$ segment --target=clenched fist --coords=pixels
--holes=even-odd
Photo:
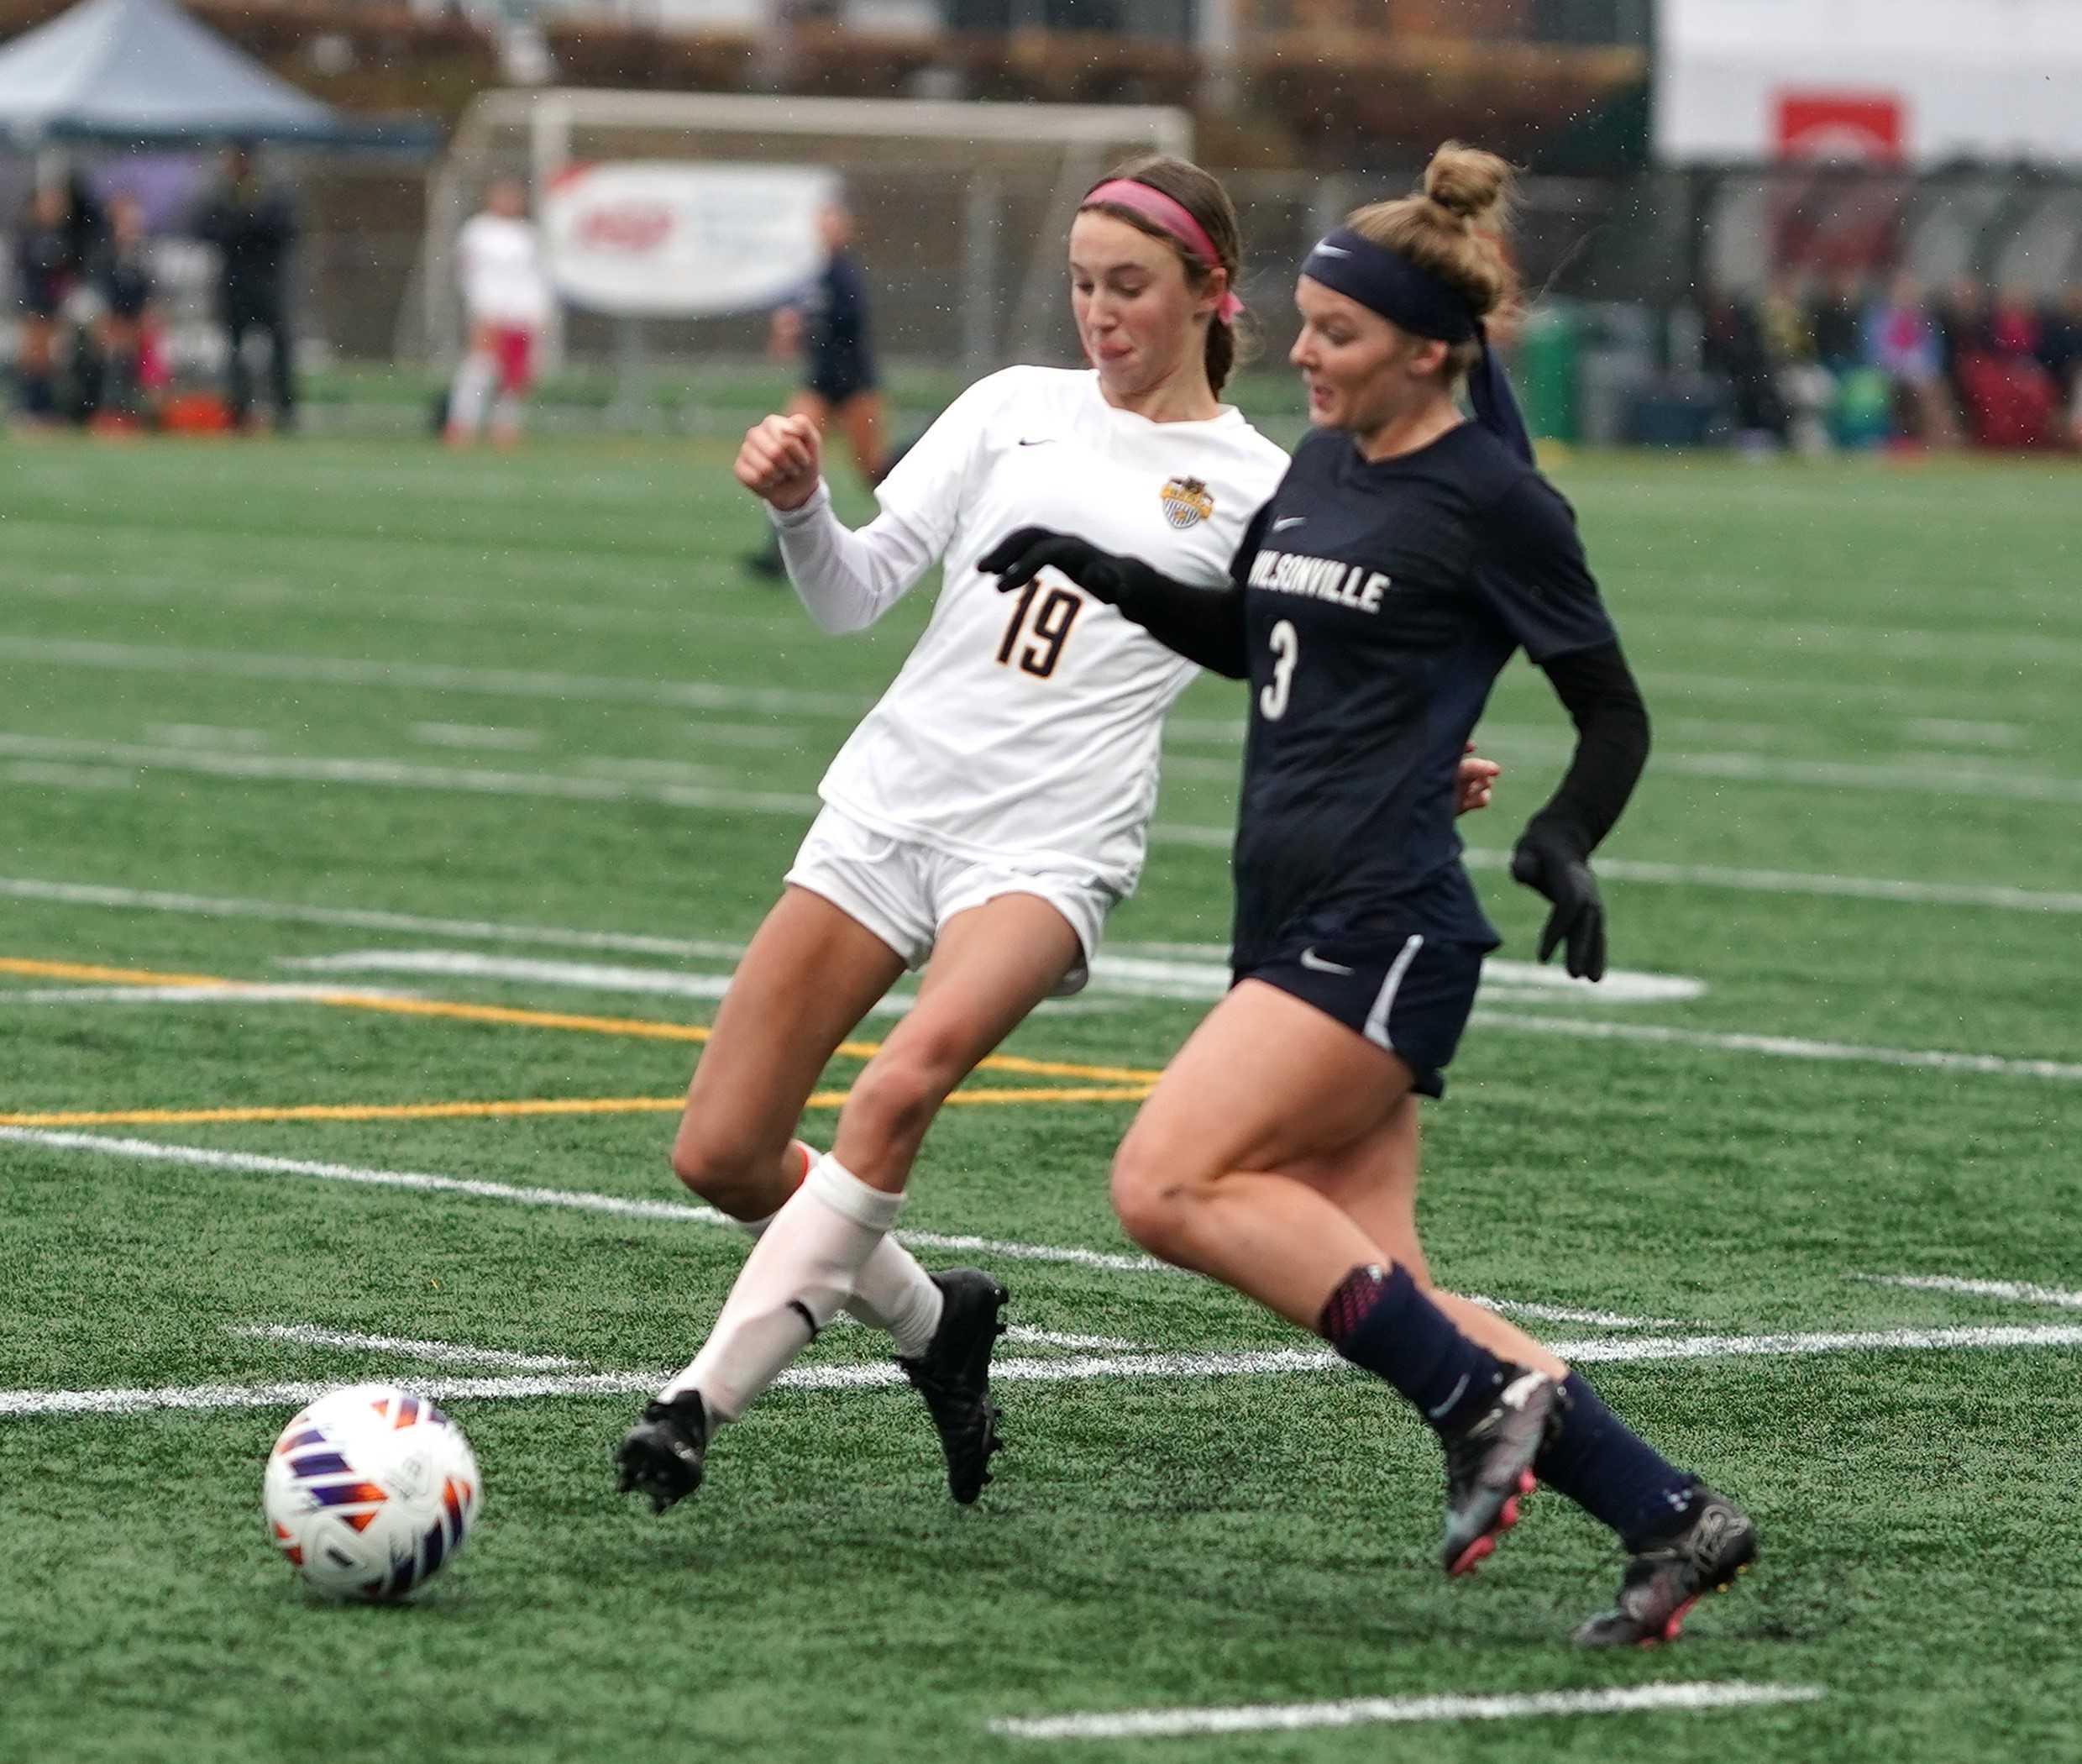
[[[800,415],[769,415],[747,433],[732,470],[738,481],[755,495],[784,512],[801,507],[815,491],[821,475],[821,438],[816,426],[809,417]]]

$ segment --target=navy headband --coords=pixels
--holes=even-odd
[[[1505,371],[1488,344],[1483,321],[1462,293],[1403,255],[1368,239],[1349,227],[1340,227],[1318,243],[1303,264],[1301,274],[1370,309],[1412,334],[1453,344],[1478,340],[1482,345],[1482,357],[1470,375],[1469,391],[1476,420],[1529,464],[1534,459],[1531,439]]]

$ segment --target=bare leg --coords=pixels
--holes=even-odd
[[[878,483],[889,467],[883,435],[884,406],[880,393],[873,391],[857,393],[831,413],[847,440],[861,475],[871,487]]]
[[[1375,1261],[1378,1247],[1365,1227],[1314,1186],[1281,1173],[1295,1163],[1340,1151],[1379,1131],[1408,1089],[1412,1075],[1403,1062],[1308,1005],[1265,984],[1248,980],[1224,997],[1176,1057],[1133,1124],[1114,1160],[1112,1195],[1130,1235],[1162,1257],[1221,1280],[1304,1328],[1315,1328],[1329,1296],[1352,1269]]]
[[[805,890],[790,885],[762,924],[737,969],[694,1077],[672,1152],[673,1168],[684,1183],[732,1216],[748,1221],[767,1217],[787,1200],[801,1173],[785,1157],[805,1104],[836,1049],[905,969],[897,953],[831,902]]]
[[[1035,895],[1008,894],[962,914],[944,926],[919,1001],[858,1079],[842,1111],[834,1152],[818,1162],[754,1247],[700,1354],[666,1387],[665,1401],[696,1393],[709,1420],[737,1420],[857,1291],[871,1258],[893,1248],[889,1241],[910,1164],[945,1095],[1051,989],[1080,952],[1074,932],[1057,911]]]
[[[832,1154],[861,1181],[889,1194],[902,1191],[924,1136],[947,1095],[1051,991],[1083,953],[1075,932],[1057,909],[1036,895],[1009,893],[957,915],[942,927],[915,1004],[857,1079],[842,1116]]]
[[[1335,1153],[1297,1163],[1282,1172],[1314,1188],[1361,1226],[1387,1258],[1408,1268],[1464,1334],[1507,1361],[1541,1372],[1558,1383],[1567,1377],[1569,1368],[1524,1331],[1499,1315],[1433,1284],[1418,1234],[1415,1211],[1420,1144],[1418,1098],[1407,1094],[1377,1131]]]

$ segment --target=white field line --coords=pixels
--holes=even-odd
[[[2054,1289],[2028,1283],[1939,1276],[1860,1274],[1853,1278],[1869,1283],[1911,1289],[1931,1290],[1973,1296],[1985,1297],[2060,1308],[2082,1310],[2082,1291]]]
[[[1900,659],[1957,659],[1967,655],[2043,664],[2059,659],[2082,659],[2082,640],[2034,632],[1974,630],[1948,631],[1850,624],[1789,623],[1675,612],[1661,615],[1659,622],[1709,633],[1724,641],[1727,652],[1753,655],[1765,648],[1848,653],[1861,657],[1880,656]]]
[[[727,990],[730,976],[491,955],[469,950],[354,950],[320,957],[285,958],[279,965],[307,971],[475,978],[637,994],[716,999]],[[1694,979],[1614,969],[1599,984],[1572,979],[1558,969],[1492,958],[1483,964],[1482,995],[1508,1002],[1570,1001],[1593,1005],[1689,1000],[1706,992],[1704,983]],[[1210,948],[1198,959],[1101,954],[1093,965],[1092,984],[1098,990],[1128,995],[1184,1001],[1219,1000],[1230,988],[1230,970]],[[908,995],[884,1002],[887,1009],[909,1008]]]
[[[2022,724],[2003,722],[1980,722],[1921,717],[1907,719],[1902,727],[1912,741],[2009,748],[2022,746],[2029,738],[2029,731]]]
[[[212,650],[168,646],[9,636],[0,638],[0,654],[43,664],[369,687],[380,687],[552,700],[629,702],[728,712],[857,717],[870,701],[863,696],[774,688],[750,688],[619,676],[581,675],[554,671],[482,669],[449,664]]]
[[[411,737],[421,744],[466,751],[526,752],[540,748],[546,738],[540,730],[439,722],[417,722],[410,726]]]
[[[604,801],[642,801],[722,811],[812,815],[821,805],[813,794],[747,790],[692,781],[704,769],[690,764],[675,781],[432,766],[380,757],[269,756],[252,753],[0,732],[0,756],[28,764],[147,768],[260,782],[312,782],[484,795]],[[1864,764],[1840,762],[1784,759],[1753,753],[1663,753],[1656,761],[1660,770],[1683,774],[1833,790],[1843,788],[2061,803],[2082,802],[2082,779],[2027,774],[1979,763]],[[1227,848],[1234,829],[1160,822],[1151,829],[1152,840],[1213,848]],[[62,786],[61,776],[42,780]]]
[[[1618,880],[1767,894],[1873,900],[1904,904],[1977,907],[2035,913],[2082,914],[2082,891],[2034,890],[1999,885],[1933,883],[1759,869],[1682,864],[1599,857],[1596,865],[1599,876]],[[1471,848],[1463,854],[1472,867],[1502,869],[1508,866],[1508,853]]]
[[[1720,1032],[1668,1026],[1502,1012],[1477,1007],[1471,1015],[1473,1022],[1505,1029],[1597,1039],[1614,1039],[1818,1062],[1880,1064],[1896,1068],[1951,1071],[2062,1083],[2082,1082],[2082,1064],[1947,1050],[1917,1050],[1737,1032]]]
[[[268,735],[263,731],[249,727],[218,726],[210,724],[147,722],[144,732],[150,741],[165,744],[214,748],[232,748],[253,750],[268,746]]]
[[[1482,995],[1496,1000],[1517,1003],[1571,1002],[1597,1006],[1649,1002],[1685,1002],[1705,995],[1706,983],[1692,977],[1613,969],[1599,983],[1574,979],[1557,967],[1493,957],[1484,961],[1481,983]],[[1178,1000],[1218,1000],[1230,990],[1230,974],[1224,949],[1217,946],[1169,946],[1172,953],[1102,951],[1092,967],[1092,984],[1120,993]]]
[[[438,917],[373,910],[202,895],[38,879],[0,877],[0,895],[123,909],[319,924],[674,956],[734,956],[742,952],[739,943],[497,921]],[[1598,874],[1611,879],[1769,895],[1864,899],[1911,905],[1976,907],[2038,914],[2082,915],[2082,890],[2031,890],[2001,885],[1938,883],[1754,868],[1676,864],[1600,857]],[[1227,848],[1232,830],[1175,827],[1153,829],[1169,843]],[[1508,852],[1471,847],[1463,855],[1473,868],[1502,869],[1508,864]],[[1206,946],[1183,946],[1195,953]]]
[[[653,612],[637,606],[580,605],[552,600],[511,601],[477,596],[381,593],[358,586],[350,591],[353,612],[387,627],[403,622],[443,627],[480,627],[491,622],[523,619],[529,627],[581,631],[643,632],[677,640],[698,627],[763,628],[760,613],[733,614],[713,606],[690,607],[682,598]],[[66,601],[91,601],[102,605],[114,598],[163,607],[178,599],[212,601],[221,606],[337,612],[338,600],[265,581],[197,583],[131,575],[113,581],[103,576],[45,576],[31,581],[18,578],[8,585],[10,594]],[[526,574],[526,561],[509,554],[501,568]],[[548,575],[538,561],[532,574]]]
[[[532,1355],[454,1343],[330,1330],[312,1324],[228,1326],[227,1333],[240,1337],[272,1340],[302,1346],[382,1352],[443,1363],[532,1372],[566,1372],[579,1370],[583,1362],[563,1356]]]
[[[1600,1310],[1582,1310],[1536,1302],[1503,1299],[1481,1294],[1464,1294],[1467,1301],[1491,1311],[1513,1313],[1543,1321],[1573,1323],[1618,1330],[1637,1330],[1681,1327],[1681,1319],[1635,1317]]]
[[[0,733],[0,757],[105,764],[261,782],[302,782],[413,790],[472,795],[512,796],[608,803],[640,801],[715,811],[809,815],[821,806],[813,795],[712,788],[693,783],[658,783],[562,774],[436,766],[391,759],[262,755],[118,743],[16,733]]]
[[[2082,1326],[2004,1326],[1674,1336],[1628,1336],[1613,1339],[1548,1343],[1555,1355],[1572,1362],[1607,1363],[1770,1357],[1807,1357],[1895,1352],[1998,1351],[2016,1348],[2061,1348],[2082,1347]]]
[[[136,770],[131,768],[24,760],[7,766],[5,775],[11,783],[55,790],[100,791],[136,788],[139,781]]]
[[[1658,769],[1692,776],[1836,789],[1842,788],[2064,803],[2082,802],[2082,779],[2027,774],[1976,762],[1964,764],[1919,764],[1909,761],[1884,764],[1777,759],[1754,753],[1671,753],[1657,757]]]
[[[258,1002],[292,1002],[338,996],[338,987],[312,984],[232,983],[218,985],[110,986],[16,989],[0,987],[0,1008],[24,1005],[45,1006],[83,1004],[131,1005],[155,1003],[208,1004]],[[396,997],[411,995],[388,990],[377,995]]]
[[[731,983],[732,975],[506,957],[468,951],[350,951],[323,957],[282,958],[277,965],[302,971],[475,978],[595,991],[714,1000],[722,999]],[[900,1015],[915,1001],[907,992],[888,995],[870,1007],[870,1015]]]
[[[2082,1326],[2051,1326],[1822,1332],[1748,1336],[1638,1337],[1548,1344],[1560,1357],[1578,1363],[1701,1361],[1744,1357],[1794,1357],[1894,1352],[1940,1352],[2082,1347]],[[1083,1355],[1069,1358],[1015,1358],[993,1364],[994,1381],[1048,1383],[1120,1378],[1189,1380],[1239,1376],[1309,1376],[1354,1372],[1351,1363],[1327,1350],[1297,1348],[1225,1353],[1150,1353]],[[0,1390],[0,1416],[127,1414],[156,1410],[207,1410],[275,1405],[301,1406],[336,1385],[312,1382],[64,1390]],[[480,1378],[417,1377],[404,1381],[439,1399],[506,1399],[655,1391],[671,1373],[663,1369]],[[906,1382],[899,1367],[886,1361],[793,1368],[777,1382],[783,1389],[821,1390],[889,1388]]]
[[[718,1226],[734,1223],[713,1209],[679,1202],[631,1199],[587,1192],[520,1186],[477,1179],[308,1161],[136,1139],[39,1129],[0,1127],[0,1142],[10,1140],[47,1147],[257,1174],[342,1181],[424,1192],[455,1193],[508,1204],[562,1207],[623,1216],[671,1220]],[[1177,1273],[1180,1271],[1150,1257],[990,1239],[970,1235],[902,1231],[894,1234],[905,1244],[1130,1273]],[[1630,1329],[1667,1326],[1670,1320],[1630,1317],[1599,1310],[1571,1310],[1530,1301],[1484,1297],[1476,1303],[1538,1318]],[[1068,1347],[1141,1352],[1136,1344],[1112,1338],[1035,1335],[1028,1339]]]
[[[431,916],[381,910],[153,890],[38,879],[0,877],[0,897],[117,910],[446,937],[485,942],[582,948],[690,958],[735,959],[742,955],[743,943],[504,921]]]
[[[1152,1346],[1114,1337],[1059,1332],[1013,1324],[1004,1331],[1008,1340],[1038,1346],[1047,1346],[1074,1351],[1141,1355],[1160,1352]]]
[[[1178,1738],[1256,1732],[1285,1732],[1374,1725],[1492,1720],[1658,1712],[1693,1712],[1815,1702],[1825,1694],[1819,1688],[1789,1685],[1704,1682],[1579,1691],[1356,1698],[1320,1703],[1193,1708],[993,1719],[988,1730],[1002,1737],[1037,1741]]]
[[[493,1181],[305,1160],[99,1135],[21,1127],[0,1127],[0,1140],[143,1161],[176,1163],[260,1175],[294,1177],[428,1193],[453,1194],[511,1204],[722,1226],[733,1223],[714,1209],[684,1203],[511,1184]],[[1003,1257],[1128,1272],[1168,1271],[1164,1264],[1146,1257],[991,1239],[964,1234],[941,1234],[905,1230],[893,1235],[909,1246],[991,1254]]]

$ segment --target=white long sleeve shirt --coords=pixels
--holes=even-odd
[[[836,757],[820,786],[824,801],[882,832],[963,856],[1077,875],[1126,895],[1139,878],[1156,794],[1162,718],[1196,669],[1129,621],[1048,570],[1024,594],[1000,595],[976,561],[1015,528],[1035,524],[1073,533],[1104,549],[1139,558],[1177,580],[1221,587],[1250,517],[1271,496],[1287,466],[1286,455],[1230,407],[1205,422],[1159,423],[1108,405],[1090,371],[1015,367],[990,376],[962,394],[879,486],[880,517],[857,533],[839,523],[822,489],[800,511],[774,516],[789,571],[813,618],[829,632],[864,629],[941,559],[944,581],[930,622],[895,680]]]

